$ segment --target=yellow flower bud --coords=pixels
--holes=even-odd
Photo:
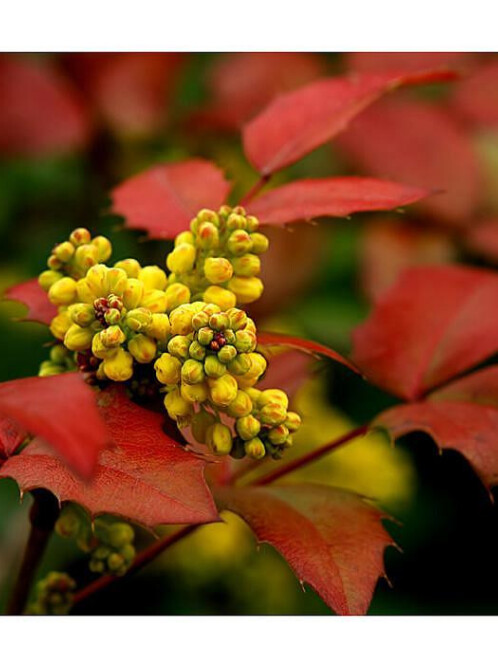
[[[259,400],[259,404],[261,407],[266,405],[270,403],[276,403],[281,405],[287,410],[289,403],[287,394],[283,391],[279,389],[267,389],[262,392]]]
[[[275,403],[268,403],[261,408],[259,412],[259,417],[261,422],[268,425],[275,426],[281,424],[285,422],[287,418],[287,411],[285,407],[281,404]]]
[[[249,358],[251,361],[251,368],[248,370],[251,375],[259,378],[265,371],[267,366],[267,361],[262,354],[254,352],[249,353]]]
[[[219,284],[230,280],[233,275],[233,267],[228,259],[221,257],[207,257],[204,262],[204,273],[208,281],[213,284]]]
[[[244,215],[235,213],[231,213],[227,219],[226,225],[229,230],[234,230],[241,229],[245,230],[247,226],[247,221]]]
[[[239,330],[235,333],[235,346],[237,350],[241,353],[249,353],[255,350],[257,344],[257,340],[255,334],[245,329]]]
[[[82,351],[90,348],[92,344],[92,340],[95,332],[90,328],[83,328],[75,324],[72,324],[67,331],[64,337],[64,344],[69,350],[76,351]]]
[[[188,359],[183,365],[181,371],[181,376],[182,382],[187,384],[192,385],[203,382],[205,378],[204,368],[202,363],[196,360],[192,359]]]
[[[187,359],[189,356],[189,349],[191,342],[190,337],[182,335],[177,335],[172,337],[168,343],[168,350],[171,354],[180,359]]]
[[[211,378],[218,378],[222,376],[226,373],[226,366],[222,363],[221,363],[217,357],[213,355],[209,355],[205,360],[204,365],[204,370],[207,376]]]
[[[103,371],[110,380],[118,382],[122,382],[130,379],[133,374],[133,358],[130,353],[119,347],[114,353],[103,360]]]
[[[193,340],[189,347],[189,356],[194,359],[199,361],[204,360],[206,355],[206,351],[205,347],[200,344],[197,340]]]
[[[57,306],[66,305],[70,304],[75,301],[77,294],[76,281],[69,277],[64,277],[52,284],[48,292],[48,297],[51,303]]]
[[[185,304],[190,302],[191,293],[189,288],[185,285],[180,283],[173,283],[168,286],[165,291],[167,299],[167,306],[166,310],[169,312],[182,304]]]
[[[167,256],[166,263],[169,270],[177,274],[182,274],[192,270],[196,259],[196,250],[193,245],[186,243],[182,243],[175,247],[173,251]]]
[[[114,348],[105,346],[102,341],[101,334],[95,334],[92,340],[92,354],[96,357],[100,359],[104,359],[107,357],[112,355],[117,350]]]
[[[137,278],[144,284],[147,289],[156,289],[164,291],[167,285],[167,277],[165,272],[157,266],[147,266],[142,268]]]
[[[226,310],[235,306],[236,302],[236,295],[229,290],[218,286],[211,286],[206,289],[203,295],[204,302],[216,304],[222,310]]]
[[[38,372],[38,376],[42,377],[54,375],[58,375],[65,372],[64,367],[60,365],[50,361],[45,361],[41,363]]]
[[[260,438],[256,437],[244,443],[244,449],[248,457],[257,460],[263,459],[266,454],[266,450],[264,445]]]
[[[149,337],[142,334],[138,334],[128,342],[128,350],[135,359],[140,363],[144,364],[152,362],[157,352],[157,346],[155,341]]]
[[[193,408],[191,403],[187,401],[182,397],[178,388],[175,388],[166,394],[164,400],[164,404],[169,416],[176,421],[180,417],[187,417],[193,413]]]
[[[231,402],[227,408],[227,413],[232,417],[237,418],[241,418],[245,416],[250,415],[253,409],[253,404],[251,399],[247,393],[242,390],[238,390],[237,394],[234,400]]]
[[[73,322],[81,327],[86,327],[92,324],[95,320],[95,314],[94,307],[90,304],[80,303],[75,304],[68,306],[68,312],[70,315]]]
[[[61,262],[66,263],[71,259],[75,251],[74,245],[71,242],[67,241],[59,244],[54,248],[53,253]]]
[[[220,331],[224,331],[228,328],[230,324],[230,320],[228,314],[225,312],[217,312],[212,314],[209,318],[209,325],[213,330]]]
[[[170,385],[179,383],[181,378],[181,363],[179,360],[168,353],[163,353],[155,362],[154,367],[156,374],[157,380],[163,384]]]
[[[53,318],[50,324],[50,330],[55,337],[60,340],[64,339],[65,335],[73,323],[70,314],[66,311],[62,311],[57,315]]]
[[[234,273],[236,276],[251,277],[258,275],[261,269],[261,259],[256,255],[251,253],[232,259],[232,264]]]
[[[194,312],[189,304],[185,304],[179,306],[171,312],[169,316],[171,328],[171,333],[174,335],[186,335],[193,331],[192,320]]]
[[[157,340],[164,342],[168,340],[170,336],[170,324],[169,319],[167,314],[163,313],[153,313],[151,323],[147,327],[147,334]]]
[[[230,345],[225,345],[218,351],[217,356],[220,362],[224,364],[228,364],[234,360],[237,355],[237,352],[234,346]]]
[[[103,262],[107,261],[110,257],[112,253],[112,245],[110,241],[106,237],[102,236],[98,236],[92,239],[91,244],[97,247],[98,253],[97,257],[99,262]]]
[[[48,291],[52,285],[58,281],[63,278],[62,273],[54,270],[45,270],[40,274],[38,278],[38,282],[44,291]]]
[[[83,274],[86,274],[87,270],[99,262],[99,254],[98,247],[92,244],[86,244],[79,246],[76,250],[74,260],[74,264],[83,271]]]
[[[240,256],[251,251],[253,243],[250,235],[244,230],[240,229],[238,230],[234,230],[230,235],[227,241],[227,249],[233,256]]]
[[[301,425],[301,417],[296,412],[288,411],[287,413],[287,417],[284,424],[290,432],[294,432],[298,430]]]
[[[93,295],[93,301],[94,299],[108,295],[107,285],[106,281],[108,269],[104,264],[97,264],[89,269],[84,280],[79,281],[84,282]]]
[[[215,423],[209,427],[206,433],[206,444],[212,453],[218,455],[226,455],[230,453],[233,445],[232,435],[230,430],[226,425],[219,423]]]
[[[128,278],[122,297],[125,308],[129,310],[134,309],[140,305],[145,291],[145,286],[138,278]]]
[[[147,330],[152,321],[153,314],[147,309],[143,307],[131,310],[127,313],[125,321],[127,326],[133,331],[137,332],[145,329]],[[158,315],[165,315],[163,314],[155,314]]]
[[[77,294],[77,299],[81,302],[93,304],[96,298],[95,294],[91,288],[88,282],[85,278],[79,279],[76,284]]]
[[[182,398],[191,403],[201,403],[207,400],[209,393],[207,385],[204,381],[193,385],[182,383],[180,390]]]
[[[122,344],[127,339],[124,333],[118,325],[113,325],[99,332],[99,336],[102,343],[106,348],[114,348]]]
[[[259,407],[259,401],[262,393],[261,390],[251,387],[249,387],[244,389],[244,393],[245,391],[251,399],[252,403],[253,401],[254,406]]]
[[[85,228],[78,228],[73,230],[71,234],[69,239],[72,244],[77,247],[78,246],[89,243],[91,240],[91,235],[89,231]]]
[[[219,242],[219,235],[218,230],[216,226],[210,222],[203,222],[198,226],[197,231],[197,238],[196,245],[205,250],[210,249],[214,249],[218,246]]]
[[[231,279],[228,284],[228,287],[236,296],[238,304],[247,304],[253,302],[259,298],[263,291],[263,282],[257,277],[248,277],[238,276]]]
[[[153,313],[165,313],[167,308],[168,300],[165,292],[157,289],[150,290],[145,291],[142,299],[141,306],[147,308]]]
[[[250,233],[254,233],[259,226],[259,221],[256,217],[252,215],[247,215],[246,218],[247,225],[247,229]]]
[[[175,239],[174,244],[175,247],[181,244],[185,243],[193,245],[195,241],[193,233],[190,231],[183,231],[177,235]]]
[[[268,438],[271,443],[278,446],[283,445],[287,440],[289,436],[289,429],[283,424],[281,424],[272,428],[268,433]]]
[[[60,270],[63,266],[63,264],[54,254],[50,255],[47,261],[47,265],[49,269],[54,270]]]
[[[257,233],[251,233],[250,237],[252,241],[252,252],[259,255],[267,251],[269,246],[269,242],[268,238],[264,235],[256,232]]]
[[[204,222],[208,222],[213,224],[218,227],[219,223],[219,219],[215,211],[206,208],[199,211],[197,215],[197,219],[200,224]]]
[[[251,361],[244,352],[243,354],[238,354],[234,359],[229,362],[228,366],[228,370],[233,374],[239,376],[243,376],[248,372],[251,367]]]
[[[201,409],[201,410],[192,417],[191,428],[192,434],[196,441],[201,444],[206,444],[207,431],[209,427],[216,423],[216,419],[213,414]],[[197,388],[200,386],[194,386]]]
[[[259,434],[261,428],[261,424],[257,418],[250,414],[240,418],[236,420],[235,427],[238,434],[243,440],[249,440],[255,437]]]
[[[107,268],[106,281],[105,279],[107,294],[113,294],[118,296],[122,296],[126,288],[128,279],[127,275],[125,271],[118,268]]]
[[[227,406],[237,397],[238,387],[236,380],[229,374],[227,373],[216,379],[209,379],[208,382],[210,390],[210,395],[211,399],[216,405],[224,407]]]
[[[130,258],[116,262],[114,265],[115,268],[119,268],[125,271],[129,278],[137,278],[141,269],[141,265],[137,260]]]
[[[252,332],[255,336],[257,331],[256,326],[253,320],[252,319],[248,317],[244,329],[245,331]]]

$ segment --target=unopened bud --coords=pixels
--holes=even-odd
[[[250,233],[254,233],[254,231],[256,231],[259,226],[259,221],[256,217],[252,215],[247,215],[246,218],[247,225],[247,229]]]
[[[237,394],[234,400],[231,402],[227,408],[227,413],[232,417],[237,418],[241,418],[245,416],[250,415],[253,409],[253,405],[252,401],[247,393],[242,390],[238,390]]]
[[[285,422],[287,418],[287,411],[285,407],[281,404],[275,403],[269,403],[261,408],[259,412],[259,418],[262,423],[267,425],[276,426]]]
[[[234,346],[230,345],[225,345],[218,351],[217,356],[220,362],[226,365],[230,363],[237,355],[237,351]]]
[[[85,279],[78,282],[78,295],[80,282],[84,282],[88,287],[93,295],[93,299],[106,296],[109,292],[107,288],[106,280],[107,276],[108,268],[101,263],[90,268],[87,273]],[[85,297],[84,301],[87,301]]]
[[[213,224],[209,222],[204,222],[199,224],[197,230],[197,239],[196,244],[201,248],[207,250],[214,249],[218,246],[219,242],[219,235],[217,227]]]
[[[58,281],[63,278],[62,273],[54,270],[45,270],[40,274],[38,278],[38,282],[44,291],[48,291],[51,287],[54,284]]]
[[[175,388],[167,393],[164,399],[164,404],[169,416],[176,421],[180,417],[186,417],[192,414],[192,404],[182,397],[178,388]]]
[[[108,294],[112,294],[122,296],[126,288],[128,279],[127,275],[125,271],[115,267],[107,269],[106,280],[106,289]]]
[[[255,437],[259,434],[261,428],[261,424],[257,418],[250,414],[237,419],[235,424],[236,430],[240,437],[244,440],[249,440]]]
[[[190,290],[186,285],[179,283],[171,283],[166,289],[165,293],[167,298],[167,311],[169,312],[179,306],[183,304],[189,303],[191,295]]]
[[[239,229],[232,232],[229,237],[226,245],[228,250],[232,255],[236,256],[240,256],[247,253],[251,251],[253,243],[251,237],[245,230]]]
[[[205,358],[204,365],[204,370],[207,376],[211,378],[218,378],[222,376],[226,373],[226,365],[220,362],[218,358],[214,355],[210,355]]]
[[[110,241],[106,237],[102,236],[97,236],[91,240],[91,244],[97,247],[98,253],[98,261],[103,262],[107,261],[111,257],[112,251],[112,245]]]
[[[196,360],[192,359],[187,359],[183,365],[181,370],[181,374],[182,382],[192,385],[203,382],[205,378],[204,368],[202,363]]]
[[[259,255],[266,252],[269,246],[269,241],[267,237],[261,233],[251,233],[250,237],[252,241],[252,252]]]
[[[172,337],[168,343],[168,352],[180,359],[187,359],[189,356],[189,349],[191,341],[189,337],[182,335],[177,335]]]
[[[144,364],[152,362],[157,352],[157,346],[155,341],[149,337],[142,334],[138,334],[128,342],[128,350],[138,363]]]
[[[227,406],[237,397],[238,386],[236,380],[229,374],[227,373],[216,379],[209,379],[208,384],[209,382],[211,400],[218,406]]]
[[[238,354],[234,359],[230,361],[228,365],[228,369],[232,374],[240,376],[244,375],[248,372],[251,367],[251,361],[244,352],[243,354]]]
[[[124,306],[128,309],[134,309],[140,305],[145,291],[145,287],[142,281],[136,278],[128,278],[127,283],[122,296]]]
[[[212,285],[206,289],[203,295],[204,302],[216,304],[222,310],[226,310],[235,306],[236,302],[236,298],[235,294],[228,290],[219,286]]]
[[[233,274],[233,268],[231,262],[225,258],[221,257],[207,257],[204,262],[204,273],[208,281],[213,284],[218,284],[229,281]]]
[[[85,228],[75,228],[70,235],[69,239],[71,243],[75,246],[80,246],[80,245],[89,243],[91,240],[91,235],[89,231]]]
[[[52,284],[48,292],[48,297],[51,303],[57,306],[72,304],[75,300],[77,296],[76,281],[69,277],[64,277]]]
[[[126,315],[125,321],[127,326],[133,331],[138,332],[148,328],[152,321],[153,315],[149,310],[144,307],[140,307],[135,309],[131,309]],[[155,315],[161,315],[160,313]]]
[[[163,291],[155,289],[150,290],[146,290],[142,298],[141,306],[147,308],[153,313],[165,313],[167,309],[168,305],[168,299],[166,293]]]
[[[104,315],[104,320],[107,325],[116,325],[120,322],[122,315],[119,309],[111,308]]]
[[[237,330],[236,335],[235,348],[241,353],[249,353],[255,350],[257,343],[256,337],[253,333],[248,331],[244,329],[245,330]]]
[[[233,444],[231,431],[226,425],[219,423],[215,423],[207,430],[206,439],[207,446],[213,454],[220,455],[226,455],[230,453]]]
[[[188,384],[182,383],[180,390],[181,396],[187,401],[191,403],[201,403],[207,400],[209,395],[208,385],[204,382],[195,384]]]
[[[263,291],[263,282],[257,277],[248,277],[236,276],[231,279],[228,284],[228,288],[236,295],[237,302],[241,304],[247,304],[253,302],[259,298]]]
[[[54,375],[58,375],[65,372],[65,368],[64,367],[51,361],[43,361],[40,365],[38,372],[38,376],[42,377]]]
[[[130,258],[116,262],[114,265],[115,268],[119,268],[125,271],[129,278],[137,278],[139,274],[141,269],[141,265],[137,260]]]
[[[63,340],[67,332],[72,325],[72,320],[68,312],[64,311],[55,316],[52,320],[50,324],[50,330],[55,337],[60,340]]]
[[[54,254],[50,255],[47,261],[47,267],[52,270],[56,271],[61,269],[64,265]]]
[[[183,274],[192,270],[196,259],[196,250],[194,246],[186,242],[175,247],[171,253],[167,256],[166,265],[171,272],[178,274]]]
[[[89,268],[99,263],[99,253],[98,249],[95,245],[91,244],[80,245],[76,250],[74,260],[75,265],[80,268],[85,275]]]
[[[189,356],[195,360],[203,361],[206,355],[206,348],[199,343],[198,341],[194,340],[189,347]]]
[[[247,318],[247,314],[243,310],[236,308],[232,308],[227,311],[230,323],[230,328],[235,331],[242,329],[246,326]]]
[[[272,428],[268,433],[268,438],[271,443],[278,446],[283,445],[286,441],[289,435],[289,429],[283,424],[281,424]]]
[[[61,262],[66,263],[71,259],[75,251],[74,245],[71,242],[67,241],[59,244],[54,248],[53,253]]]
[[[262,459],[266,455],[266,451],[265,447],[263,443],[259,437],[252,438],[254,439],[246,441],[244,445],[244,449],[247,455],[248,456],[253,459],[258,460]]]
[[[277,403],[281,405],[286,409],[288,408],[289,402],[287,394],[283,390],[277,389],[267,389],[262,392],[260,397],[259,404],[261,407],[271,403]]]
[[[69,350],[76,351],[82,351],[91,348],[92,340],[95,332],[90,328],[83,328],[73,323],[68,329],[64,337],[64,344]]]
[[[181,374],[181,363],[179,359],[168,353],[163,353],[155,362],[154,367],[157,379],[161,383],[167,385],[173,385],[180,382]]]
[[[230,230],[235,230],[240,229],[244,230],[247,228],[247,224],[245,216],[233,212],[227,217],[226,227]]]
[[[232,264],[234,273],[236,276],[251,277],[258,275],[261,270],[261,260],[257,255],[249,253],[232,259]]]
[[[200,411],[193,416],[191,424],[191,432],[196,441],[201,444],[205,444],[207,431],[209,427],[216,423],[216,419],[213,414],[201,409]]]
[[[92,324],[95,320],[95,313],[93,305],[83,303],[79,303],[72,305],[67,309],[70,315],[73,322],[81,327],[86,327]]]
[[[201,209],[197,215],[197,219],[200,224],[204,222],[208,222],[213,224],[218,227],[219,223],[219,219],[217,214],[215,211],[208,209]]]
[[[112,381],[121,382],[128,380],[133,376],[133,358],[130,353],[119,347],[110,357],[105,358],[102,364],[105,375]]]
[[[190,231],[183,231],[176,236],[174,243],[175,247],[181,244],[185,243],[189,244],[194,245],[195,241],[193,233]]]
[[[200,344],[204,346],[208,346],[214,338],[214,333],[212,329],[208,327],[203,327],[198,330],[197,335],[197,339]]]
[[[150,323],[147,327],[147,334],[152,337],[160,341],[164,342],[168,340],[170,336],[170,324],[168,316],[166,313],[152,313],[152,319]]]
[[[171,333],[174,335],[186,335],[193,331],[192,321],[194,313],[189,303],[184,305],[181,305],[172,311],[169,316],[171,328]]]
[[[165,290],[167,283],[167,277],[165,272],[157,266],[146,266],[140,270],[138,278],[145,286],[148,289],[152,289]]]
[[[107,348],[115,348],[120,345],[126,340],[126,336],[118,325],[113,325],[99,332],[100,339],[103,345]]]
[[[294,432],[298,430],[301,425],[301,417],[296,412],[288,411],[287,413],[287,417],[285,421],[285,425],[290,432]]]

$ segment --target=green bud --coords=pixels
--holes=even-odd
[[[68,310],[70,315],[73,322],[81,327],[87,327],[92,324],[95,320],[95,311],[93,306],[89,304],[79,303],[70,306]]]
[[[196,218],[199,224],[206,222],[210,223],[216,226],[220,225],[219,224],[219,218],[216,212],[212,210],[208,209],[201,209],[198,214]]]
[[[259,436],[245,442],[244,447],[246,454],[251,458],[258,460],[262,459],[266,455],[266,451],[265,447]]]
[[[220,313],[215,313],[210,316],[209,321],[209,325],[213,330],[218,331],[223,331],[228,328],[230,323],[228,315],[224,312],[218,312]]]
[[[170,340],[167,347],[169,353],[180,359],[187,359],[189,356],[189,349],[191,342],[190,337],[183,335],[174,335]]]
[[[211,378],[218,378],[222,376],[226,373],[226,366],[219,361],[217,357],[213,355],[210,355],[205,358],[204,365],[204,370],[207,376]]]
[[[206,355],[206,351],[205,347],[201,345],[198,341],[194,340],[189,347],[189,353],[190,357],[196,360],[203,361]]]
[[[133,527],[128,524],[123,522],[121,522],[110,524],[107,535],[109,544],[115,548],[120,548],[127,544],[132,544],[135,535]]]
[[[285,422],[287,418],[287,411],[285,407],[281,404],[275,403],[269,403],[261,408],[259,412],[259,418],[261,423],[269,425],[274,426],[281,424]]]
[[[208,326],[209,320],[209,316],[205,311],[201,311],[197,313],[192,317],[192,326],[195,331],[197,331],[202,328]]]
[[[43,361],[40,365],[38,372],[38,376],[42,377],[55,375],[59,375],[65,371],[64,367],[58,364],[54,363],[50,361]]]
[[[197,339],[200,344],[206,346],[210,344],[214,337],[214,333],[212,329],[208,327],[203,327],[198,330],[197,335]]]
[[[52,285],[56,282],[63,278],[63,274],[57,271],[53,270],[45,270],[40,274],[38,278],[38,282],[42,288],[44,290],[48,292]]]
[[[122,316],[121,313],[118,309],[112,308],[111,307],[104,315],[105,322],[109,325],[117,325],[120,321]]]
[[[181,371],[181,377],[182,381],[189,385],[192,385],[203,382],[205,378],[204,367],[202,363],[196,360],[192,359],[188,359],[183,365]]]
[[[203,222],[198,225],[197,230],[197,238],[196,245],[205,250],[215,249],[219,243],[219,236],[218,229],[215,225],[210,222]]]
[[[255,334],[249,331],[245,330],[237,330],[236,335],[235,347],[239,353],[246,353],[253,352],[257,345],[257,340]]]
[[[125,322],[128,327],[133,331],[137,332],[139,331],[146,330],[152,321],[153,315],[149,310],[143,307],[130,310],[126,315]]]
[[[228,369],[232,374],[236,375],[241,376],[247,373],[251,366],[251,362],[246,354],[242,353],[237,355],[233,360],[228,363]]]
[[[110,554],[107,560],[107,564],[108,568],[111,572],[117,573],[120,571],[125,572],[125,560],[120,554],[115,552]]]
[[[226,223],[226,227],[230,230],[234,230],[241,229],[245,230],[247,226],[246,218],[242,215],[234,213],[229,215]]]
[[[245,327],[247,320],[247,316],[246,312],[240,309],[236,308],[232,308],[226,312],[229,318],[230,328],[235,332]]]
[[[68,352],[62,344],[57,344],[51,348],[50,353],[50,360],[55,363],[60,365],[65,364],[67,359],[69,355]]]
[[[237,355],[237,351],[234,346],[227,344],[220,349],[217,354],[218,360],[224,364],[229,364],[233,360],[234,360]]]
[[[237,419],[235,424],[236,430],[240,437],[244,440],[249,440],[255,437],[259,434],[261,428],[261,424],[257,418],[252,415],[247,415],[238,419]]]
[[[247,393],[242,390],[238,390],[237,394],[235,398],[229,405],[227,408],[227,414],[235,418],[241,418],[248,415],[252,413],[253,407],[253,403],[251,399]]]
[[[268,434],[268,438],[271,443],[278,446],[283,445],[286,441],[289,436],[289,429],[283,424],[281,424],[269,430]]]
[[[256,217],[252,215],[247,215],[246,218],[247,225],[247,229],[250,233],[254,233],[254,231],[256,231],[259,226],[259,221]]]

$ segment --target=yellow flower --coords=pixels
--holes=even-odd
[[[119,347],[111,356],[105,358],[102,363],[103,371],[110,380],[118,382],[122,382],[130,379],[133,374],[133,358],[130,353]]]
[[[165,272],[157,266],[146,266],[140,270],[138,278],[144,285],[148,289],[155,289],[164,291],[167,284],[167,277]]]
[[[221,287],[212,285],[208,287],[203,294],[203,298],[204,302],[214,304],[220,307],[221,310],[226,310],[235,307],[236,303],[236,295],[231,291]]]
[[[207,428],[206,439],[206,444],[212,453],[218,455],[226,455],[230,453],[233,445],[232,435],[230,429],[225,425],[220,423],[216,423]]]
[[[157,351],[157,346],[155,341],[149,337],[142,334],[138,334],[128,341],[128,350],[137,362],[144,364],[149,363],[154,359]]]
[[[69,277],[63,277],[52,284],[48,292],[48,297],[51,303],[57,306],[68,305],[74,302],[77,296],[77,289],[75,280]]]
[[[72,324],[67,331],[64,337],[64,344],[69,350],[76,351],[82,351],[91,348],[94,331],[90,328],[83,328],[76,324]]]
[[[154,367],[158,381],[163,384],[170,385],[179,383],[181,378],[181,363],[179,359],[167,353],[163,353],[155,362]]]
[[[186,242],[176,246],[172,252],[167,256],[166,265],[171,272],[178,274],[183,274],[192,270],[196,257],[196,250],[194,246]]]
[[[236,295],[237,303],[242,304],[247,304],[253,302],[259,298],[263,291],[263,282],[258,277],[252,276],[253,277],[236,276],[231,279],[228,284],[228,288]]]

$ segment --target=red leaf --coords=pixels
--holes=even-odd
[[[272,356],[263,379],[258,385],[258,389],[265,389],[276,388],[284,390],[291,399],[293,396],[312,374],[311,367],[313,360],[310,355],[305,354],[301,351],[291,350],[287,347],[281,347],[281,351]]]
[[[0,414],[0,461],[5,460],[15,452],[27,437],[28,433],[13,420]]]
[[[492,406],[498,409],[498,366],[492,366],[480,370],[454,381],[430,395],[430,399],[434,401],[464,401],[487,406]]]
[[[112,191],[113,212],[126,217],[126,227],[146,230],[150,238],[161,239],[174,238],[176,234],[187,229],[192,218],[201,208],[217,208],[225,201],[230,186],[219,169],[209,162],[202,159],[194,159],[180,163],[159,165],[149,169],[127,180]]]
[[[373,72],[393,70],[414,71],[419,71],[425,69],[434,69],[444,67],[450,67],[454,68],[469,63],[473,58],[473,54],[469,53],[447,52],[356,52],[345,54],[347,64],[349,69],[359,72]]]
[[[325,216],[342,217],[357,212],[398,208],[420,200],[432,193],[427,190],[376,179],[356,177],[342,177],[337,178],[311,179],[296,181],[270,191],[260,196],[249,205],[249,211],[258,217],[262,224],[279,224]]]
[[[498,218],[491,218],[476,222],[469,228],[463,239],[467,247],[476,254],[483,257],[494,264],[498,264]]]
[[[366,224],[361,235],[360,253],[361,267],[361,280],[363,289],[372,301],[376,300],[391,286],[396,282],[403,270],[416,265],[449,263],[457,259],[454,244],[448,234],[407,223],[397,223],[390,219],[377,219],[370,223]]]
[[[212,97],[212,103],[195,115],[196,123],[200,120],[202,124],[228,130],[238,129],[277,94],[297,88],[325,74],[325,67],[320,55],[313,53],[250,53],[225,54],[216,60],[209,74],[208,86]]]
[[[77,373],[68,373],[54,376],[26,378],[0,383],[0,413],[14,421],[29,432],[44,439],[82,476],[88,478],[94,472],[99,452],[105,447],[109,440],[109,434],[100,416],[97,406],[94,392]]]
[[[427,71],[415,73],[368,74],[355,76],[323,79],[276,98],[264,111],[245,126],[243,136],[245,154],[253,166],[264,176],[268,175],[295,162],[308,153],[329,140],[345,128],[354,117],[383,94],[402,85],[450,80],[455,77],[449,71]]]
[[[81,148],[87,141],[89,134],[89,124],[86,112],[76,92],[67,81],[48,65],[27,58],[4,56],[0,60],[0,153],[11,156],[42,156]]]
[[[332,609],[340,614],[364,614],[367,610],[378,579],[383,573],[383,550],[393,542],[381,525],[382,513],[369,505],[357,495],[341,490],[315,484],[300,484],[284,486],[259,488],[217,488],[216,493],[219,507],[236,513],[247,522],[260,542],[268,542],[282,554],[298,578],[312,586]]]
[[[498,64],[496,60],[478,69],[470,76],[462,80],[454,92],[454,102],[457,109],[469,120],[475,125],[494,128],[498,127]]]
[[[471,139],[451,115],[443,109],[426,102],[401,99],[393,100],[389,99],[377,104],[357,118],[339,140],[338,146],[369,175],[391,178],[431,189],[438,189],[445,192],[421,202],[421,208],[442,222],[459,225],[465,225],[478,205],[481,192],[481,181],[478,162]]]
[[[490,485],[498,482],[498,409],[465,402],[445,401],[429,401],[398,406],[386,411],[376,418],[374,424],[386,428],[394,439],[414,431],[423,431],[432,437],[439,447],[455,449],[464,455],[470,462],[485,484]]]
[[[484,360],[498,350],[498,278],[495,272],[461,267],[440,266],[408,269],[404,272],[396,283],[377,303],[369,319],[353,332],[353,360],[368,379],[382,388],[404,399],[412,400]]]
[[[48,489],[62,501],[76,501],[92,514],[113,513],[151,527],[168,523],[200,523],[218,520],[217,512],[203,476],[205,462],[164,434],[161,427],[164,417],[160,414],[144,409],[132,403],[121,390],[110,390],[100,395],[101,411],[115,442],[115,446],[105,450],[100,455],[95,475],[91,483],[83,483],[38,439],[29,444],[22,453],[9,459],[1,469],[0,476],[16,479],[22,491],[40,487]]]
[[[258,331],[258,342],[260,346],[264,346],[265,354],[272,356],[271,347],[277,347],[277,353],[279,348],[284,347],[291,348],[316,357],[325,356],[346,366],[357,373],[359,373],[358,368],[351,362],[340,354],[324,345],[310,340],[278,333]]]
[[[168,116],[168,106],[179,67],[182,61],[182,54],[170,53],[83,53],[66,55],[67,65],[93,103],[101,117],[115,133],[125,136],[146,136],[160,130],[166,123]]]
[[[6,299],[14,300],[22,303],[28,308],[28,312],[22,320],[38,322],[49,325],[52,320],[57,313],[57,309],[48,299],[47,294],[40,286],[36,277],[30,280],[14,286],[8,289],[5,294]]]

